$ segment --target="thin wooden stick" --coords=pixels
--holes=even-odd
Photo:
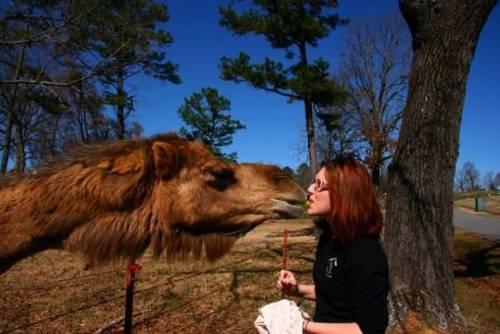
[[[282,245],[282,266],[283,270],[288,270],[288,250],[287,241],[288,235],[288,231],[285,227],[283,234]],[[284,292],[282,292],[281,297],[283,298],[285,297]]]

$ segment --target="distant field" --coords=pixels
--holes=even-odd
[[[263,225],[239,241],[230,254],[214,264],[195,262],[176,264],[152,261],[149,255],[139,262],[144,266],[138,275],[135,299],[134,333],[254,333],[253,324],[260,306],[281,299],[274,287],[277,274],[282,265],[281,250],[282,232],[285,227],[291,231],[289,237],[289,266],[302,282],[310,282],[315,243],[314,231],[310,221],[305,219]],[[18,264],[0,278],[0,333],[91,333],[122,316],[124,305],[124,265],[107,266],[93,271],[83,271],[85,263],[76,256],[61,251],[47,251]],[[456,286],[457,300],[464,313],[473,323],[472,333],[500,333],[500,323],[496,315],[499,308],[500,296],[498,266],[490,262],[498,260],[500,256],[498,246],[471,234],[458,230],[455,242],[455,261],[457,272]],[[313,304],[304,301],[301,306],[309,313],[313,314]],[[416,324],[410,334],[423,332],[423,325]],[[105,332],[119,332],[120,328],[116,326]]]
[[[500,193],[496,192],[484,192],[480,193],[467,193],[455,195],[454,205],[468,210],[475,210],[475,197],[479,196],[485,198],[485,212],[495,215],[500,215]]]
[[[472,192],[462,192],[464,193],[458,192],[454,193],[453,196],[454,200],[471,199],[472,199],[479,196],[486,197],[496,196],[500,196],[500,191],[476,191]]]

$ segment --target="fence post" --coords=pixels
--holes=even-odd
[[[127,266],[126,277],[126,295],[125,308],[124,331],[125,334],[131,334],[132,332],[133,303],[134,289],[135,277],[136,273],[141,269],[140,265],[133,262]]]

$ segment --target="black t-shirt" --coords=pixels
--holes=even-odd
[[[318,243],[313,273],[316,295],[316,312],[313,320],[319,322],[339,323],[356,322],[364,334],[383,334],[388,324],[387,296],[388,292],[388,268],[386,256],[377,238],[365,236],[359,237],[346,247],[341,247],[329,233],[323,233]]]

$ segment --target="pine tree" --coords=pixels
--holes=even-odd
[[[339,25],[345,24],[346,20],[341,20],[331,10],[337,6],[337,2],[328,0],[262,0],[253,2],[254,7],[239,14],[235,11],[232,5],[220,8],[221,25],[238,35],[255,34],[264,36],[269,44],[275,49],[280,49],[285,51],[288,66],[281,62],[267,58],[260,64],[251,64],[249,55],[241,52],[237,58],[232,59],[223,57],[220,64],[222,78],[239,83],[246,82],[256,88],[281,95],[287,97],[289,102],[300,101],[304,103],[308,144],[309,157],[313,174],[318,170],[314,130],[313,111],[313,104],[320,105],[327,105],[336,101],[343,92],[330,77],[328,72],[329,63],[320,57],[311,63],[308,58],[308,47],[317,47],[318,41],[324,38]]]
[[[183,104],[178,111],[179,115],[183,120],[187,127],[180,128],[180,133],[191,140],[200,140],[212,150],[217,155],[225,159],[235,161],[237,158],[237,152],[223,153],[221,149],[226,146],[231,145],[233,141],[233,136],[236,131],[246,128],[241,122],[232,118],[228,113],[231,109],[231,105],[230,100],[220,95],[215,88],[207,87],[195,93],[190,97],[185,99]]]

